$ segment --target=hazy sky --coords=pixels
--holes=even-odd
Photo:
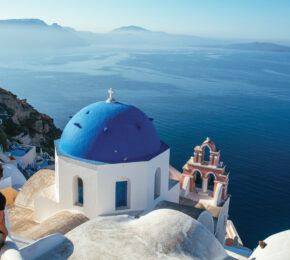
[[[140,26],[157,31],[164,31],[174,33],[183,33],[203,36],[268,40],[290,40],[290,0],[133,0],[106,0],[102,1],[98,0],[0,0],[0,19],[19,18],[38,18],[42,19],[49,24],[56,22],[62,25],[73,27],[77,29],[86,30],[97,32],[106,32],[118,27],[126,25],[135,25]]]

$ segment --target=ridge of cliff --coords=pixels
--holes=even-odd
[[[45,114],[39,112],[28,103],[25,99],[21,100],[14,94],[0,87],[0,117],[2,124],[1,123],[0,135],[1,145],[4,150],[7,150],[7,145],[8,141],[16,141],[23,144],[27,144],[41,147],[43,151],[47,152],[52,156],[54,152],[54,140],[60,138],[61,134],[61,130],[55,126],[52,118]],[[6,143],[5,142],[5,137],[7,138]]]

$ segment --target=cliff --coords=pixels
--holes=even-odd
[[[2,141],[6,138],[11,141],[17,141],[21,143],[33,145],[41,147],[42,149],[52,155],[54,150],[54,145],[53,141],[59,138],[61,134],[61,130],[57,128],[54,124],[53,119],[46,114],[40,113],[24,100],[17,99],[17,96],[8,91],[4,89],[0,88],[0,117],[2,120],[0,135],[2,133],[0,137],[1,142],[3,147],[5,148],[5,141]]]

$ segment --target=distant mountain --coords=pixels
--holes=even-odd
[[[108,33],[95,33],[82,31],[78,31],[69,27],[64,27],[56,23],[50,25],[39,19],[12,19],[8,20],[0,20],[0,48],[16,48],[20,50],[23,48],[59,48],[76,47],[90,45],[123,46],[129,47],[132,46],[141,46],[147,48],[158,48],[195,46],[198,45],[224,44],[225,41],[210,39],[187,35],[182,35],[170,34],[162,32],[154,32],[142,27],[139,27],[134,25],[119,27]]]
[[[6,20],[0,20],[0,26],[44,26],[44,27],[48,26],[45,22],[39,19],[10,19]]]
[[[84,39],[91,44],[100,44],[109,45],[128,46],[126,47],[135,46],[143,46],[146,48],[156,48],[179,47],[184,47],[192,45],[213,44],[224,44],[225,41],[209,39],[210,38],[204,38],[188,35],[168,34],[170,33],[151,31],[145,28],[132,25],[117,28],[107,33],[102,34],[98,33],[78,32],[78,35]]]
[[[95,33],[82,31],[78,31],[69,27],[64,27],[56,23],[50,25],[39,19],[12,19],[8,20],[0,20],[0,48],[16,48],[20,50],[23,48],[59,48],[78,47],[90,45],[121,46],[129,47],[162,48],[167,48],[202,47],[231,49],[244,50],[254,50],[282,52],[290,52],[290,47],[271,43],[260,42],[246,43],[238,43],[228,40],[219,40],[210,38],[206,38],[189,35],[173,34],[151,31],[145,28],[133,25],[120,27],[115,29],[108,33]]]
[[[290,47],[288,46],[280,45],[272,43],[264,42],[254,42],[250,43],[247,43],[231,44],[226,47],[232,49],[247,50],[264,51],[283,52],[290,52]]]
[[[139,26],[130,25],[132,26],[125,26],[114,29],[112,32],[152,32],[142,27],[137,27]]]
[[[8,20],[0,20],[0,48],[57,48],[68,47],[83,46],[87,44],[83,39],[79,37],[73,29],[65,28],[55,23],[51,25],[46,24],[45,22],[39,19],[12,19]]]

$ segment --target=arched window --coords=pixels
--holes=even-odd
[[[215,176],[211,173],[210,175],[209,173],[208,184],[208,190],[213,191],[214,190],[214,186]]]
[[[195,187],[198,188],[202,188],[202,180],[203,182],[201,175],[202,174],[198,171],[196,171],[195,174]]]
[[[161,170],[162,169],[158,168],[155,173],[154,191],[154,199],[158,198],[160,196],[161,190]]]
[[[129,199],[130,191],[130,184],[129,180],[121,180],[116,182],[115,191],[115,206],[116,210],[128,209],[129,207]]]
[[[206,145],[204,148],[204,161],[209,162],[210,158],[210,150],[208,146]]]
[[[76,204],[80,206],[83,206],[84,201],[83,198],[83,182],[81,178],[77,178],[77,202]]]

